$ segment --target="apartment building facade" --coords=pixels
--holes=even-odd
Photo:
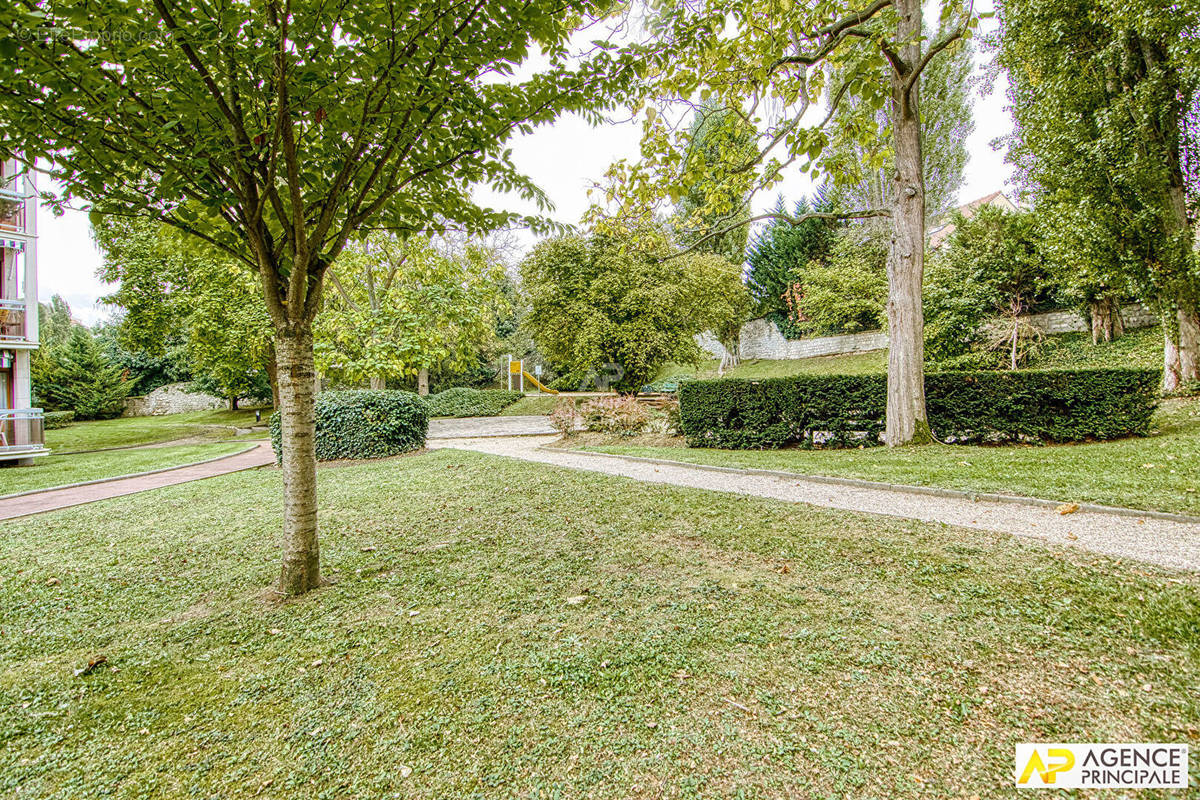
[[[38,346],[37,257],[37,199],[35,175],[16,160],[0,161],[0,466],[31,463],[35,457],[45,454],[42,410],[33,406],[31,379],[31,356]]]

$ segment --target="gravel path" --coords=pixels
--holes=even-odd
[[[555,432],[550,425],[547,416],[540,415],[532,416],[512,416],[449,418],[436,418],[430,420],[427,439],[440,439],[470,437],[508,437],[551,434]]]
[[[260,442],[249,450],[203,462],[136,475],[34,492],[0,499],[0,520],[16,518],[159,488],[263,466],[274,463],[274,455],[269,442]]]
[[[1077,548],[1116,558],[1131,558],[1178,570],[1200,571],[1200,525],[1161,519],[1136,517],[1084,510],[1064,516],[1052,508],[926,495],[896,490],[837,485],[769,475],[716,472],[688,466],[656,464],[568,450],[545,450],[538,447],[555,440],[554,436],[541,437],[440,439],[429,444],[430,448],[460,448],[552,465],[626,477],[641,481],[707,489],[853,511],[881,514],[1030,537],[1058,546]]]

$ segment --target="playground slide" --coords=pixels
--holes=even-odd
[[[559,394],[559,391],[551,389],[545,386],[536,378],[527,371],[522,371],[525,379],[533,384],[538,389],[542,392],[553,395]]]

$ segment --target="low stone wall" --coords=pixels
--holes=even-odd
[[[223,409],[228,407],[228,402],[224,399],[207,394],[187,391],[188,383],[173,383],[157,388],[147,395],[127,398],[122,417],[155,416],[186,412]]]
[[[746,322],[740,332],[739,358],[747,359],[786,360],[887,349],[888,335],[881,331],[791,340],[784,337],[773,322],[763,317]],[[1070,310],[1060,310],[1028,316],[1029,323],[1048,334],[1090,330],[1087,320],[1077,312]],[[1129,329],[1156,325],[1159,320],[1155,314],[1138,302],[1123,306],[1121,313],[1125,328]],[[695,337],[699,346],[715,358],[721,359],[727,351],[710,333],[706,332]]]

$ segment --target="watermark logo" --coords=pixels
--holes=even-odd
[[[1023,743],[1016,745],[1015,762],[1015,785],[1020,788],[1188,788],[1188,745],[1151,743],[1101,743],[1093,744],[1071,743]]]

